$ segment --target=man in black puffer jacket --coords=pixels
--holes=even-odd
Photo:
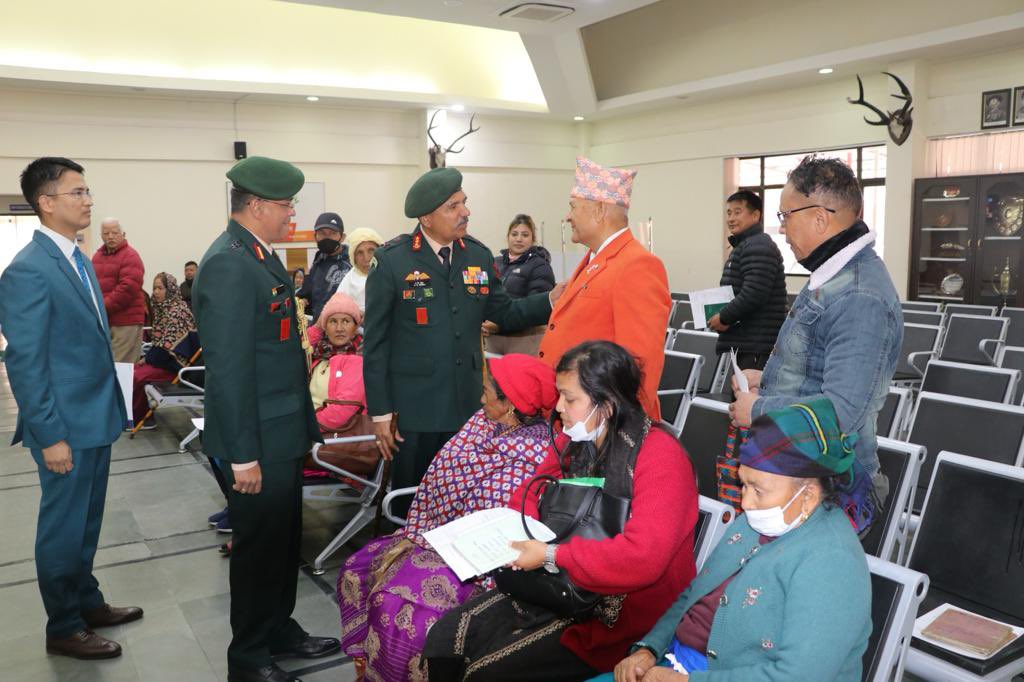
[[[769,235],[765,234],[762,223],[762,201],[758,195],[748,191],[738,191],[727,199],[727,223],[730,234],[728,239],[733,248],[725,265],[720,282],[720,286],[732,286],[735,298],[709,321],[709,327],[720,333],[717,349],[720,354],[735,348],[740,369],[763,369],[772,350],[786,314],[787,297],[783,260],[779,249]]]

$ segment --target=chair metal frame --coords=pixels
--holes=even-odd
[[[879,436],[878,447],[902,452],[907,455],[907,467],[902,484],[899,489],[889,491],[889,497],[895,496],[893,503],[893,511],[890,517],[890,526],[884,531],[877,555],[884,559],[891,558],[895,554],[895,561],[902,566],[904,557],[908,554],[908,540],[914,495],[916,491],[922,465],[926,457],[926,451],[923,446]]]
[[[721,385],[724,381],[723,377],[728,360],[727,353],[718,354],[716,351],[717,358],[709,392],[713,393],[721,389]],[[677,339],[682,335],[697,336],[706,338],[711,337],[718,338],[717,332],[682,328],[677,330],[672,339],[673,348]],[[697,391],[699,391],[699,379]],[[669,350],[674,350],[671,346]],[[684,351],[674,351],[677,352],[686,352]]]
[[[917,358],[928,358],[935,357],[939,350],[944,334],[944,326],[934,325],[927,325],[915,323],[904,323],[904,330],[908,327],[921,328],[934,330],[935,334],[931,349],[922,351],[913,351],[908,354],[906,359],[909,366],[918,373],[917,381],[923,380],[924,372],[916,361]],[[897,384],[907,380],[902,380],[896,380]],[[915,380],[908,381],[914,382]]]
[[[905,670],[926,680],[944,681],[951,680],[974,682],[1009,682],[1016,676],[1024,672],[1024,657],[1019,658],[983,676],[975,674],[925,652],[915,648],[911,645],[906,659]],[[1012,466],[946,451],[942,451],[938,454],[922,510],[922,519],[927,512],[932,490],[941,465],[945,462],[986,472],[1000,477],[1014,479],[1024,485],[1024,470],[1020,466],[1019,459],[1016,466]],[[919,537],[916,532],[907,557],[908,565],[912,558]]]
[[[664,424],[672,429],[677,436],[690,402],[696,395],[697,385],[703,368],[704,356],[679,351],[665,350],[665,357],[671,356],[692,359],[693,363],[689,375],[685,380],[683,388],[677,389],[662,389],[657,391],[657,396],[682,395],[679,407],[671,421],[667,420],[667,415],[663,415],[662,420]]]
[[[205,365],[195,365],[181,368],[178,373],[177,378],[178,385],[192,389],[194,393],[176,396],[164,396],[154,384],[147,384],[144,388],[148,403],[154,410],[159,407],[183,407],[196,417],[202,417],[204,409],[205,388],[190,381],[186,378],[188,374],[201,371],[205,372]],[[187,452],[187,445],[201,435],[202,429],[195,427],[179,442],[179,453]]]
[[[933,367],[983,374],[1003,375],[1007,377],[1007,385],[1001,400],[991,402],[999,402],[1011,405],[1020,380],[1020,370],[998,367],[934,359],[930,359],[927,363],[921,385],[921,390],[927,392],[937,392],[926,388],[929,367]]]
[[[375,435],[371,435],[328,438],[322,443],[315,443],[312,450],[312,459],[319,467],[361,484],[362,490],[348,483],[338,480],[322,483],[304,484],[303,489],[303,500],[333,501],[342,504],[357,504],[359,508],[354,516],[320,553],[314,561],[313,571],[314,575],[322,575],[325,571],[323,565],[325,561],[364,527],[372,521],[380,504],[379,495],[387,485],[384,474],[388,461],[381,458],[377,465],[372,478],[366,478],[320,459],[319,451],[324,445],[337,444],[347,444],[374,441]]]
[[[696,570],[700,571],[706,561],[735,519],[736,513],[731,505],[699,495],[698,500],[699,513],[707,514],[708,518],[701,530],[701,534],[696,540],[696,546],[694,554]]]
[[[902,680],[905,666],[913,635],[913,628],[920,605],[927,593],[930,583],[927,575],[867,554],[868,567],[871,573],[900,584],[902,588],[894,605],[894,612],[890,621],[893,625],[880,641],[874,659],[877,663],[875,671],[869,682],[889,682],[893,680]]]
[[[1006,356],[1010,353],[1019,353],[1024,354],[1024,346],[1011,346],[1005,345],[1000,347],[996,357],[996,363],[998,367],[1005,368],[1005,362]],[[1021,401],[1018,403],[1014,400],[1014,404],[1020,404],[1024,405],[1024,392],[1022,392]],[[1021,386],[1018,383],[1018,388]]]
[[[990,365],[995,365],[995,356],[998,355],[999,350],[1005,343],[1009,322],[1008,318],[999,318],[994,315],[974,315],[956,313],[946,316],[942,341],[934,358],[942,359],[945,351],[949,333],[955,318],[960,319],[1002,320],[1002,328],[998,338],[982,338],[978,344],[978,350],[987,357]],[[994,342],[996,345],[994,353],[989,353],[985,346],[990,342]]]
[[[921,301],[901,301],[900,304],[902,309],[918,312],[941,312],[941,302]]]
[[[961,314],[973,316],[988,316],[992,317],[997,316],[998,306],[992,306],[971,304],[951,303],[945,303],[943,311],[947,313],[947,317],[954,314]],[[948,312],[951,307],[963,312]]]
[[[907,426],[907,422],[913,403],[912,391],[909,388],[897,386],[890,386],[888,390],[889,394],[894,394],[898,395],[898,400],[892,423],[887,434],[877,434],[888,439],[899,440],[904,434],[904,430]]]

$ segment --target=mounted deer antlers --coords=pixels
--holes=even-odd
[[[913,125],[912,114],[912,95],[909,89],[900,78],[890,72],[882,72],[896,81],[901,92],[890,96],[905,101],[903,107],[896,111],[885,112],[873,105],[865,101],[863,84],[859,75],[857,77],[859,88],[859,94],[856,100],[847,97],[848,103],[865,106],[880,117],[877,122],[864,117],[865,122],[871,125],[882,125],[887,126],[890,138],[897,145],[902,145],[908,138]]]
[[[473,128],[473,124],[475,119],[475,114],[472,115],[469,125],[469,129],[450,143],[447,148],[442,149],[441,145],[433,138],[431,131],[435,128],[434,121],[437,114],[440,110],[435,110],[428,125],[427,134],[432,144],[428,150],[430,161],[430,169],[446,167],[446,157],[448,153],[457,154],[463,151],[465,147],[455,150],[453,148],[455,144],[467,136],[480,130],[480,127]]]

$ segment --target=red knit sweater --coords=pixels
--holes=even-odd
[[[143,325],[145,320],[145,303],[142,290],[144,274],[144,265],[138,253],[125,240],[111,253],[104,244],[92,256],[92,262],[102,292],[104,305],[108,315],[110,326]]]
[[[695,476],[688,457],[678,442],[662,429],[652,429],[639,451],[634,476],[634,493],[630,517],[621,535],[602,541],[573,538],[558,547],[557,563],[580,586],[595,592],[609,594],[627,594],[618,620],[610,630],[596,619],[570,626],[561,636],[561,643],[598,671],[610,671],[627,653],[628,647],[646,634],[695,576],[694,533],[698,510]],[[535,473],[562,477],[553,449]],[[518,511],[521,507],[525,486],[514,492],[507,506]],[[538,516],[536,493],[532,491],[526,505],[527,514]],[[568,439],[559,435],[558,446],[563,449]]]

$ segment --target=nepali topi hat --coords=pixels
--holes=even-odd
[[[577,156],[576,161],[575,184],[570,194],[571,197],[617,205],[629,209],[633,182],[638,171],[633,170],[604,167],[582,156]]]

